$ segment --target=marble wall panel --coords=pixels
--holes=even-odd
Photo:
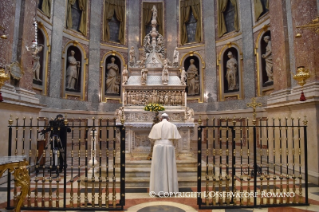
[[[286,6],[283,1],[269,1],[269,12],[271,27],[271,35],[273,39],[272,40],[273,63],[274,88],[275,91],[289,88],[291,84],[290,77],[290,70],[289,51],[288,38],[287,25]]]
[[[60,98],[61,96],[62,88],[61,90],[62,64],[62,47],[63,49],[62,43],[63,31],[65,24],[66,11],[65,8],[65,1],[63,0],[56,0],[52,6],[53,6],[53,15],[52,20],[53,26],[52,24],[51,55],[50,60],[53,65],[50,68],[50,73],[49,77],[50,81],[49,90],[49,96],[55,98]]]
[[[128,35],[129,33],[127,44],[128,42],[128,47],[127,54],[129,54],[129,51],[132,45],[135,49],[136,57],[138,56],[138,51],[140,39],[140,15],[136,15],[139,14],[141,14],[141,2],[143,1],[139,0],[141,1],[128,1],[127,4],[128,9],[127,14],[128,25],[127,27]]]
[[[104,5],[102,0],[94,0],[96,1],[91,1],[91,5],[90,28],[91,33],[89,45],[89,55],[88,78],[86,78],[88,82],[87,93],[88,91],[88,101],[92,102],[92,100],[96,101],[95,98],[96,92],[99,93],[99,88],[100,75],[100,53],[100,39],[101,41],[100,33],[102,30],[99,20],[101,20],[102,12],[100,6],[100,5]]]
[[[298,66],[305,66],[306,69],[309,69],[312,75],[308,82],[319,80],[319,49],[315,47],[319,45],[319,36],[315,33],[313,29],[305,29],[301,30],[295,28],[298,26],[309,24],[313,19],[317,18],[318,14],[317,7],[317,1],[315,0],[301,1],[303,0],[291,0],[291,14],[292,12],[294,34],[301,33],[303,37],[294,39],[294,47],[295,63],[296,67],[291,67],[294,74]]]
[[[217,101],[217,95],[218,91],[217,86],[217,77],[215,69],[217,64],[216,65],[217,52],[216,54],[215,32],[214,28],[216,20],[214,15],[215,5],[207,1],[202,1],[202,16],[204,33],[203,34],[203,40],[205,43],[205,51],[203,51],[202,56],[205,61],[206,65],[205,70],[205,83],[204,92],[205,102],[212,101]]]
[[[13,1],[0,1],[0,12],[1,10],[0,17],[1,22],[0,26],[4,28],[4,31],[0,29],[0,35],[4,35],[3,34],[7,35],[7,39],[0,39],[0,67],[4,67],[5,65],[10,63],[12,58],[13,52],[13,48],[12,48],[14,40],[14,32],[19,30],[15,24],[15,12],[17,8],[15,8],[20,6]]]

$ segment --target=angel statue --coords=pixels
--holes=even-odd
[[[29,46],[25,46],[27,50],[27,51],[31,51],[32,55],[37,55],[41,50],[42,52],[43,46],[42,44],[39,44],[38,46],[36,41],[32,41],[32,45],[28,47]]]
[[[32,69],[33,73],[33,79],[39,81],[41,81],[40,76],[40,69],[41,67],[40,62],[40,58],[37,54],[43,50],[43,46],[42,44],[38,45],[37,44],[35,41],[32,41],[32,45],[30,47],[26,46],[27,51],[31,51],[32,56],[33,60],[33,65]]]

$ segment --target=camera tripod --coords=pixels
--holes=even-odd
[[[57,171],[57,174],[59,174],[59,171],[57,167],[59,165],[61,170],[61,166],[65,165],[63,164],[59,164],[59,159],[62,157],[64,163],[67,163],[65,162],[64,153],[64,149],[59,136],[58,135],[54,135],[50,137],[50,142],[47,142],[46,147],[45,145],[44,151],[46,150],[51,146],[52,155],[53,161],[52,161],[53,163],[51,165],[51,157],[50,160],[50,167],[49,171],[52,171],[52,169]],[[41,160],[42,160],[44,153],[42,153],[36,164],[36,173],[39,173],[39,165]],[[58,158],[58,152],[59,150],[59,154],[60,158],[59,156]],[[46,164],[46,161],[45,162]]]

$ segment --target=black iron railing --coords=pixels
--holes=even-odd
[[[29,161],[30,187],[23,209],[24,210],[81,210],[85,211],[96,210],[122,210],[125,203],[125,129],[123,125],[116,124],[116,120],[102,119],[62,119],[61,120],[55,119],[38,118],[36,125],[32,125],[32,118],[27,125],[25,117],[22,124],[19,123],[18,117],[15,121],[9,120],[9,128],[8,155],[25,155],[28,151]],[[12,209],[13,205],[10,201],[12,196],[11,175],[9,172],[8,177],[7,196],[7,209]],[[17,188],[13,185],[13,199],[16,200],[17,196]]]
[[[257,207],[290,206],[295,206],[308,205],[308,175],[307,152],[307,121],[303,121],[304,125],[302,127],[299,119],[277,119],[259,118],[252,120],[239,118],[227,119],[220,118],[218,119],[213,119],[211,126],[206,119],[206,125],[198,126],[198,163],[197,190],[198,194],[197,203],[200,209]],[[202,175],[202,166],[206,166],[205,176]]]

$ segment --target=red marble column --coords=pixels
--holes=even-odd
[[[295,73],[298,66],[303,66],[311,72],[311,78],[306,82],[316,81],[314,80],[319,80],[319,34],[316,34],[314,29],[296,29],[297,26],[305,25],[309,23],[314,19],[318,17],[317,4],[317,0],[306,0],[308,1],[300,0],[292,0],[291,3],[292,12],[293,26],[294,35],[299,33],[303,36],[299,38],[294,38],[294,49],[295,61],[296,67],[292,67],[292,72]]]
[[[20,22],[22,29],[22,34],[20,38],[18,39],[22,39],[22,45],[17,47],[21,50],[21,55],[18,55],[19,62],[21,63],[22,68],[25,72],[24,75],[20,81],[19,86],[20,87],[28,90],[32,90],[33,79],[32,64],[32,58],[31,53],[26,50],[25,46],[30,46],[35,38],[35,34],[34,25],[33,25],[36,9],[36,0],[30,0],[24,2],[24,14],[23,20],[24,21]]]
[[[0,37],[0,66],[3,66],[8,64],[11,63],[12,53],[12,47],[14,30],[14,26],[15,8],[15,1],[0,1],[0,19],[1,21],[0,26],[4,28],[4,32],[1,28],[0,32],[0,36],[4,34],[7,35],[7,39],[1,39]]]
[[[269,7],[270,25],[272,46],[273,64],[274,91],[283,90],[288,88],[291,86],[290,75],[289,47],[288,40],[287,19],[286,4],[285,0],[275,0],[269,1]]]

